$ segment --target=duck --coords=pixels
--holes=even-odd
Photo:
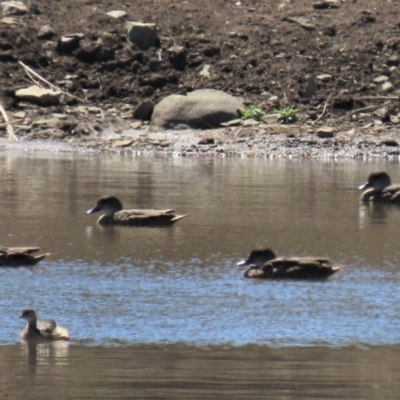
[[[273,279],[306,279],[310,280],[325,279],[339,270],[340,266],[332,266],[327,258],[311,257],[288,258],[284,257],[277,258],[274,252],[270,249],[261,249],[252,251],[247,259],[237,263],[237,265],[245,265],[249,267],[244,274],[244,278]]]
[[[361,202],[379,202],[396,203],[400,202],[400,184],[392,184],[389,174],[384,171],[377,171],[369,174],[367,182],[359,186],[359,190],[364,190],[360,198]]]
[[[25,319],[28,322],[27,325],[20,335],[23,340],[28,342],[31,341],[45,341],[66,340],[70,339],[69,333],[67,329],[57,325],[57,324],[54,320],[50,319],[38,320],[35,310],[28,308],[27,309],[23,309],[19,318]]]
[[[41,255],[34,256],[30,253],[34,253],[39,251],[39,247],[0,247],[0,267],[10,267],[33,266],[39,262],[50,255],[50,253],[46,253]]]
[[[101,196],[97,202],[96,206],[88,210],[86,214],[91,214],[102,211],[105,213],[96,221],[100,225],[112,225],[135,226],[169,226],[186,217],[188,215],[176,215],[173,209],[159,210],[155,210],[149,209],[145,210],[129,209],[123,209],[122,204],[118,198],[114,196]]]

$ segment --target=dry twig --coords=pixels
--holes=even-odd
[[[44,82],[48,85],[53,89],[62,93],[72,98],[73,98],[82,103],[87,103],[86,101],[65,91],[62,90],[58,87],[52,84],[37,73],[32,69],[23,63],[24,62],[19,61],[18,63],[22,66],[27,73],[27,74],[32,80],[35,84],[37,84],[35,80],[33,79],[31,75],[32,75]]]
[[[330,99],[332,95],[332,92],[328,97],[324,105],[323,110],[319,117],[312,123],[312,126],[316,124],[318,121],[322,119],[326,112],[327,106]]]
[[[4,120],[6,125],[6,130],[8,134],[8,140],[11,141],[18,141],[18,140],[14,132],[13,126],[12,126],[10,122],[7,114],[4,108],[0,102],[0,112],[3,117]]]

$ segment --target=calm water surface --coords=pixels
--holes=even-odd
[[[400,248],[399,241],[400,207],[387,205],[361,206],[356,188],[374,169],[386,169],[395,181],[400,181],[399,164],[383,162],[327,162],[229,159],[211,160],[70,154],[3,152],[0,156],[0,244],[7,246],[36,245],[53,256],[34,268],[0,269],[2,292],[0,303],[3,321],[0,333],[0,398],[99,398],[236,398],[319,399],[323,398],[396,399],[400,388],[398,377],[400,334]],[[243,269],[235,264],[254,247],[270,246],[280,255],[324,255],[345,268],[325,282],[260,282],[242,279]],[[96,225],[97,215],[84,215],[101,194],[116,194],[127,208],[171,208],[191,215],[171,228],[101,228]],[[18,318],[21,308],[34,307],[42,317],[53,317],[69,329],[73,339],[70,344],[59,343],[28,347],[17,338],[24,325]]]

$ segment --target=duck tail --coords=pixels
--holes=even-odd
[[[63,340],[67,341],[70,340],[70,336],[68,330],[65,328],[59,326],[58,325],[56,329],[53,333],[52,336],[53,336],[55,340]]]
[[[33,257],[33,265],[35,265],[39,262],[47,257],[48,257],[52,254],[50,253],[46,253],[38,256]]]
[[[172,223],[174,223],[190,215],[187,214],[185,215],[178,215],[174,217],[174,218],[169,221]]]

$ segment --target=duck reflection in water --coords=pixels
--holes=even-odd
[[[246,261],[241,261],[236,265],[246,265],[250,267],[244,272],[244,278],[273,279],[296,279],[319,280],[327,278],[339,270],[340,266],[332,266],[327,258],[310,257],[290,258],[281,257],[276,258],[275,253],[269,249],[262,249],[260,250],[253,250]]]

